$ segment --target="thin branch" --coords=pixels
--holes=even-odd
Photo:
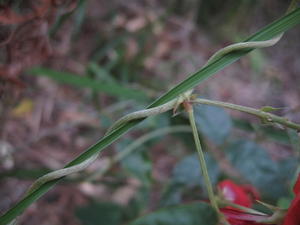
[[[209,176],[208,171],[205,160],[203,151],[201,145],[199,136],[195,121],[193,108],[192,107],[189,103],[187,103],[185,109],[187,111],[189,119],[193,134],[195,144],[197,151],[200,164],[201,172],[203,176],[204,181],[208,194],[209,199],[211,204],[218,214],[220,214],[220,209],[219,211],[218,205],[215,198],[212,185]]]
[[[286,118],[278,116],[268,112],[266,112],[261,109],[256,109],[249,107],[219,101],[216,101],[204,99],[198,99],[192,100],[191,103],[203,104],[217,106],[221,107],[235,110],[243,112],[259,117],[263,122],[270,123],[277,123],[289,128],[296,130],[298,132],[300,132],[300,124],[295,123],[290,121]]]

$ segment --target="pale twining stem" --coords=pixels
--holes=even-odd
[[[300,124],[295,123],[290,121],[286,118],[278,116],[268,112],[263,111],[263,109],[256,109],[249,107],[219,101],[215,101],[211,100],[203,99],[198,98],[191,101],[190,100],[191,103],[204,104],[222,107],[225,108],[231,109],[247,113],[258,117],[262,119],[264,121],[262,122],[271,123],[277,123],[289,128],[293,129],[299,132],[300,132]]]
[[[204,180],[205,185],[207,190],[209,199],[211,204],[218,214],[221,215],[220,211],[219,210],[217,202],[215,198],[211,182],[209,176],[205,160],[203,151],[201,145],[197,129],[194,116],[193,107],[188,102],[186,105],[185,103],[185,108],[188,114],[189,119],[192,130],[193,135],[200,163],[201,170]]]
[[[250,41],[242,42],[230,45],[223,48],[218,51],[210,57],[204,66],[208,65],[214,62],[225,55],[231,52],[248,49],[257,48],[262,48],[269,47],[276,44],[278,42],[279,42],[282,37],[284,33],[282,33],[270,39],[263,41]],[[300,0],[292,0],[286,12],[286,14],[287,14],[297,8],[297,5],[300,1]]]
[[[192,94],[193,90],[191,89],[180,95],[172,100],[167,102],[167,103],[160,105],[159,106],[146,109],[133,112],[124,116],[118,120],[110,127],[106,133],[106,135],[112,132],[119,127],[128,122],[134,120],[142,119],[146,118],[150,116],[157,115],[168,111],[172,109],[176,109],[186,98]]]
[[[299,0],[292,0],[289,5],[288,10],[287,8],[286,14],[292,11],[296,8],[297,8],[297,4],[299,4],[300,2]]]

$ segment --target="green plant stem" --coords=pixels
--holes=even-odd
[[[212,185],[209,176],[208,171],[205,160],[203,151],[201,145],[199,136],[195,121],[193,107],[188,102],[185,106],[186,111],[187,111],[194,139],[197,151],[200,164],[201,171],[204,178],[204,182],[207,190],[210,202],[212,206],[216,211],[218,215],[220,222],[225,225],[230,225],[224,216],[219,209],[218,205],[217,200],[214,194]]]
[[[204,180],[205,185],[207,190],[209,199],[213,207],[219,215],[221,214],[216,200],[215,197],[212,186],[209,176],[205,160],[204,156],[199,137],[198,132],[195,121],[193,108],[192,107],[190,104],[186,109],[189,119],[192,130],[193,135],[197,151],[200,164],[201,170]]]
[[[204,99],[198,99],[200,98],[193,100],[192,99],[191,103],[204,104],[222,107],[225,108],[231,109],[247,113],[256,116],[260,118],[265,122],[270,123],[277,123],[300,132],[300,125],[292,122],[290,121],[286,118],[275,115],[268,112],[263,111],[259,109],[255,109],[250,107],[243,106],[230,103],[223,102]]]
[[[92,181],[100,177],[113,167],[114,165],[124,159],[135,151],[135,150],[146,142],[154,138],[163,136],[164,135],[174,133],[188,132],[192,132],[191,128],[189,126],[181,125],[177,125],[179,126],[175,126],[165,127],[146,134],[142,136],[137,139],[132,143],[125,148],[115,156],[111,159],[107,166],[100,170],[95,173],[91,174],[85,181]]]

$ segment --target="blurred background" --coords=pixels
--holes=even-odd
[[[289,2],[285,0],[210,0],[127,0],[76,0],[0,0],[0,214],[4,213],[20,199],[33,180],[49,171],[61,168],[68,162],[102,137],[109,126],[123,115],[145,107],[156,98],[200,68],[213,53],[231,43],[241,41],[284,14]],[[183,113],[173,118],[170,112],[147,120],[102,153],[100,158],[84,172],[70,177],[57,186],[28,209],[20,219],[20,224],[113,225],[125,224],[142,214],[167,206],[207,198],[203,188],[193,142],[187,126],[189,122]],[[197,122],[207,156],[210,175],[214,184],[225,178],[230,178],[246,184],[252,184],[260,191],[263,199],[281,206],[287,205],[291,198],[290,182],[298,166],[300,146],[297,134],[275,126],[267,126],[251,116],[214,107],[198,106],[196,110],[198,116]],[[299,26],[287,32],[278,44],[267,49],[256,50],[198,86],[195,91],[202,97],[258,108],[270,106],[280,108],[275,113],[300,123],[300,78],[299,37]],[[109,165],[109,160],[125,149],[131,153],[119,162]]]

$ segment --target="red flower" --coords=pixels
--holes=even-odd
[[[267,225],[262,223],[256,222],[267,218],[269,216],[265,216],[247,213],[237,210],[234,209],[222,208],[221,211],[225,216],[228,222],[232,225]]]
[[[251,207],[254,199],[258,199],[259,195],[255,188],[249,185],[239,185],[230,180],[225,180],[217,184],[221,192],[223,197],[227,200],[239,205],[246,207]],[[264,216],[260,215],[247,213],[229,206],[220,209],[225,216],[228,222],[232,225],[262,225],[264,224],[257,222],[267,218],[269,216]]]
[[[258,193],[254,187],[250,186],[249,185],[245,186],[238,185],[233,182],[230,180],[224,180],[217,185],[222,193],[222,194],[225,199],[239,205],[247,207],[251,207],[253,202],[253,198],[258,199]],[[232,207],[227,207],[230,208]]]
[[[295,195],[296,195],[289,208],[285,217],[284,221],[282,225],[300,225],[300,174],[299,174],[295,185],[293,190],[294,190]]]

